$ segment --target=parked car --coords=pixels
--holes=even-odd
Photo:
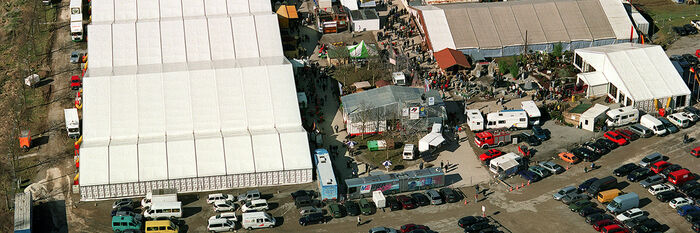
[[[239,220],[238,219],[235,212],[223,212],[209,218],[209,220],[218,219],[225,219],[230,220],[235,222]]]
[[[675,190],[676,189],[672,186],[665,184],[656,184],[658,185],[654,185],[649,188],[648,187],[648,191],[651,195],[655,195],[662,192],[671,190]]]
[[[613,171],[613,174],[619,177],[621,176],[625,176],[632,172],[633,171],[640,168],[639,166],[633,163],[628,163],[619,167]]]
[[[692,114],[699,115],[700,117],[700,110],[697,109],[697,108],[690,106],[686,107],[684,109],[685,112],[694,113]]]
[[[683,27],[689,35],[693,35],[698,33],[698,31],[695,27],[690,24],[686,24],[684,25],[683,26]]]
[[[539,138],[533,135],[526,133],[521,133],[519,137],[521,141],[522,141],[526,143],[530,146],[537,146],[541,144],[541,142]]]
[[[647,138],[653,136],[653,131],[650,129],[641,125],[642,124],[636,123],[638,124],[634,124],[629,127],[629,130],[636,133],[642,137]]]
[[[374,227],[369,230],[369,233],[398,233],[398,231],[392,228],[380,227]]]
[[[532,132],[534,136],[535,136],[542,141],[546,141],[546,140],[550,139],[550,135],[551,133],[549,130],[541,128],[540,126],[534,125],[536,126],[532,126]]]
[[[552,173],[557,174],[563,173],[565,170],[562,166],[551,161],[545,161],[539,163],[539,166],[546,169]]]
[[[299,207],[299,212],[302,216],[314,213],[323,213],[323,210],[319,208],[311,206],[305,206],[300,208]],[[347,204],[351,202],[357,205],[357,203],[353,201],[349,201],[345,203]],[[360,206],[356,207],[359,208],[359,207]],[[358,210],[359,212],[359,209]]]
[[[579,210],[589,206],[593,206],[596,204],[588,200],[580,200],[578,201],[573,203],[569,205],[569,209],[573,212],[578,212]]]
[[[691,120],[692,123],[696,122],[700,120],[700,116],[697,115],[693,113],[687,112],[680,112],[681,115]]]
[[[591,197],[585,194],[579,193],[574,193],[565,196],[561,198],[562,203],[566,204],[570,204],[583,200],[587,200],[591,199]]]
[[[235,201],[235,197],[233,195],[227,194],[217,193],[213,193],[215,194],[209,194],[207,199],[207,203],[209,204],[213,204],[216,201],[222,200],[223,201]]]
[[[526,170],[522,169],[524,170],[520,170],[518,173],[522,178],[532,183],[539,181],[543,178],[542,177],[533,172]]]
[[[675,198],[683,196],[682,195],[682,194],[674,190],[671,190],[667,191],[661,192],[655,195],[658,200],[662,202],[667,202]]]
[[[465,216],[467,217],[463,217],[458,220],[458,226],[462,228],[465,228],[477,223],[486,222],[490,221],[486,218],[479,216]]]
[[[133,207],[134,205],[134,201],[131,199],[120,199],[113,202],[112,209],[116,209],[120,207],[125,206]]]
[[[592,183],[598,180],[598,178],[594,177],[593,177],[581,183],[578,187],[579,192],[585,192]]]
[[[600,155],[603,155],[609,153],[610,150],[606,147],[598,143],[594,142],[587,142],[582,145],[582,146]]]
[[[394,196],[387,196],[385,197],[386,201],[386,206],[390,208],[391,211],[401,210],[402,208],[402,206]]]
[[[614,219],[614,217],[606,213],[598,213],[587,216],[585,219],[586,223],[592,224],[598,221],[606,219],[610,220]]]
[[[608,139],[616,143],[617,143],[618,146],[622,146],[627,144],[630,142],[617,132],[615,131],[607,131],[603,136]]]
[[[443,200],[441,196],[437,191],[433,190],[427,190],[425,193],[428,197],[430,200],[432,205],[439,205],[443,203]]]
[[[653,175],[653,173],[650,169],[644,168],[640,168],[633,171],[629,174],[627,175],[627,179],[632,182],[636,182],[644,179],[652,175]]]
[[[580,158],[569,152],[562,152],[557,155],[562,159],[562,160],[568,163],[573,164],[578,163],[580,160]]]
[[[650,170],[654,172],[656,174],[660,173],[663,170],[671,165],[673,165],[672,164],[665,161],[658,161],[650,165]]]
[[[346,211],[349,216],[357,216],[361,214],[359,206],[356,201],[349,200],[345,202]]]
[[[504,154],[503,152],[497,149],[490,149],[483,153],[484,154],[479,155],[479,159],[484,163],[486,163],[492,159],[496,158]]]
[[[425,206],[430,205],[430,201],[428,198],[428,197],[421,193],[413,193],[409,195],[413,198],[418,205],[419,206]]]
[[[544,178],[550,176],[552,173],[548,170],[540,166],[535,165],[528,168],[528,170]]]
[[[241,211],[244,212],[260,211],[264,211],[268,210],[269,207],[267,201],[264,199],[257,199],[259,200],[254,200],[246,202],[246,203],[241,206]]]
[[[330,202],[328,206],[329,214],[334,218],[341,218],[345,216],[345,212],[343,206],[338,203],[334,202]]]
[[[617,224],[616,222],[610,219],[603,219],[598,221],[597,221],[592,224],[593,228],[597,231],[600,232],[603,227],[611,225]]]
[[[690,151],[690,155],[697,158],[700,157],[700,146],[698,147],[697,147],[693,149]]]
[[[628,129],[620,129],[616,131],[616,132],[622,136],[629,142],[637,140],[640,136],[632,131]]]
[[[642,167],[648,167],[655,162],[663,160],[663,155],[660,153],[656,152],[646,156],[640,160],[639,165]]]
[[[402,226],[399,229],[401,233],[407,233],[412,232],[415,230],[430,230],[429,227],[423,225],[411,224],[406,224]]]
[[[236,226],[235,222],[231,220],[223,218],[210,218],[207,223],[207,231],[212,232],[231,232],[235,230],[235,226]],[[163,230],[165,229],[163,226]]]
[[[396,196],[397,201],[401,204],[402,208],[407,210],[412,209],[414,209],[418,206],[414,203],[413,199],[405,195],[400,195]]]
[[[657,232],[661,230],[663,226],[657,221],[654,219],[650,218],[643,221],[636,226],[631,229],[636,233],[648,233]]]
[[[665,178],[668,178],[668,175],[673,172],[680,170],[684,169],[683,168],[682,166],[675,164],[671,164],[671,165],[667,167],[657,174]]]
[[[698,181],[693,181],[691,182],[687,182],[680,186],[680,191],[684,193],[686,193],[698,188],[700,188],[700,183],[696,182]]]
[[[684,218],[689,222],[700,222],[700,211],[695,211],[697,212],[692,212],[685,215]]]
[[[700,199],[700,188],[696,188],[692,190],[685,193],[689,198],[696,200]]]
[[[669,120],[663,117],[659,117],[658,120],[661,121],[664,126],[670,133],[674,133],[679,132],[678,126],[677,128],[676,125],[672,124]]]
[[[315,191],[311,190],[298,190],[292,193],[291,192],[292,199],[296,201],[297,197],[305,196],[310,198],[314,198],[317,197],[317,193]]]
[[[326,216],[321,213],[314,213],[312,214],[306,215],[301,217],[299,220],[299,224],[303,226],[311,225],[312,224],[324,223],[328,220],[327,216]]]
[[[675,209],[681,206],[688,205],[693,205],[694,203],[694,201],[692,199],[684,197],[678,197],[668,202],[670,207]]]
[[[117,211],[115,214],[115,216],[128,216],[132,217],[138,221],[142,221],[143,219],[143,215],[132,211]]]
[[[650,186],[663,183],[666,180],[663,177],[657,174],[657,175],[650,176],[643,180],[639,183],[643,188],[649,188]]]
[[[480,222],[471,225],[465,228],[464,227],[464,232],[470,233],[474,232],[473,233],[479,232],[482,230],[490,228],[492,228],[494,227],[487,222]]]
[[[215,212],[228,212],[235,211],[236,209],[236,205],[234,202],[226,200],[218,200],[213,203],[213,208]]]
[[[629,219],[637,218],[643,216],[644,216],[644,211],[638,208],[635,208],[628,210],[616,216],[616,219],[621,222],[622,222]]]
[[[117,206],[119,207],[112,209],[111,214],[112,217],[117,216],[115,215],[119,212],[134,212],[134,210],[132,206],[124,205],[120,206]]]
[[[588,206],[590,207],[586,207],[579,210],[578,213],[581,217],[586,217],[589,215],[597,213],[604,213],[605,211],[601,209],[594,206]]]
[[[80,59],[81,55],[79,51],[72,51],[70,57],[70,63],[74,63],[72,64],[79,63],[80,61]]]
[[[366,199],[361,199],[359,202],[361,213],[364,215],[370,215],[375,213],[376,209],[373,203],[369,201]]]
[[[600,138],[596,140],[596,143],[600,144],[604,146],[610,150],[616,149],[619,145],[616,143],[606,138]]]
[[[597,160],[599,157],[599,155],[593,151],[590,150],[586,148],[580,147],[578,148],[573,148],[571,152],[578,157],[585,161],[589,162]]]
[[[700,212],[700,207],[692,205],[684,205],[686,206],[681,206],[675,209],[680,216],[684,216],[691,213],[696,212]]]
[[[253,200],[261,199],[262,196],[260,192],[256,189],[257,190],[252,190],[248,191],[245,193],[238,196],[237,200],[241,202],[245,202]]]
[[[689,35],[689,33],[684,27],[680,26],[675,26],[671,29],[679,36],[685,36]]]
[[[577,193],[577,188],[573,186],[568,186],[561,189],[557,192],[553,194],[554,201],[555,200],[560,200],[565,196],[570,194]]]
[[[441,190],[440,188],[440,193],[445,201],[449,203],[453,203],[459,201],[459,196],[450,188],[442,188]]]

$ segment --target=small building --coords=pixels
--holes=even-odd
[[[372,9],[362,9],[358,10],[351,10],[350,13],[352,24],[353,31],[365,31],[380,30],[380,20],[376,10]]]
[[[578,127],[582,129],[588,130],[594,132],[595,132],[595,128],[596,124],[603,125],[606,118],[606,113],[610,108],[606,106],[600,104],[596,104],[581,114]]]
[[[435,60],[442,71],[446,73],[459,71],[457,70],[472,68],[466,57],[463,53],[453,49],[446,48],[434,53]]]
[[[493,173],[502,176],[508,176],[512,175],[516,173],[519,167],[522,160],[522,157],[514,153],[508,153],[504,155],[490,160],[489,165],[489,170]]]
[[[442,124],[447,117],[443,101],[438,90],[430,90],[426,93],[423,88],[417,88],[391,85],[346,95],[341,97],[343,112],[343,116],[347,129],[348,135],[355,135],[381,133],[386,130],[387,125],[398,128],[413,127],[421,130],[428,130],[432,127],[434,123]]]
[[[588,97],[605,96],[615,102],[625,106],[630,106],[648,112],[655,112],[660,109],[678,109],[690,105],[690,91],[661,47],[657,45],[623,43],[617,44],[579,49],[575,50],[574,66],[584,73],[577,76],[577,82],[582,82],[590,88],[586,92]],[[604,88],[605,92],[601,93]]]
[[[32,196],[30,192],[24,192],[15,194],[14,205],[14,233],[32,233],[32,228]]]

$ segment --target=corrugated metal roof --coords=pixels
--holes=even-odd
[[[366,105],[369,107],[380,107],[404,101],[421,101],[421,96],[424,92],[424,89],[420,88],[407,87],[391,85],[342,96],[341,100],[346,113],[351,113],[362,107],[362,105]],[[443,101],[440,96],[439,92],[436,90],[431,90],[425,93],[426,98],[431,97],[435,97],[435,105],[442,105]]]

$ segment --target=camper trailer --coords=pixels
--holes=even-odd
[[[606,112],[608,118],[606,121],[607,126],[612,127],[616,127],[623,126],[628,124],[637,123],[639,120],[639,111],[631,106],[623,107],[622,108],[612,109]]]
[[[490,160],[489,165],[489,169],[492,173],[500,175],[504,175],[508,176],[516,173],[523,158],[514,153],[508,153],[504,155]]]
[[[406,83],[406,78],[403,72],[395,72],[393,73],[392,74],[392,80],[394,85],[404,86],[408,83]]]
[[[487,114],[487,122],[486,127],[487,129],[506,128],[519,128],[523,129],[528,127],[528,118],[527,113],[523,110],[503,110],[501,111]]]
[[[531,100],[527,101],[522,101],[521,104],[521,108],[527,113],[530,125],[539,125],[540,123],[541,113],[535,102]]]
[[[466,109],[465,112],[468,127],[469,127],[471,131],[480,131],[484,130],[484,119],[480,111],[476,109]]]

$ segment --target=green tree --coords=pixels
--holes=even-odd
[[[558,43],[554,45],[552,53],[553,56],[558,58],[559,57],[562,55],[563,47],[561,43]]]

